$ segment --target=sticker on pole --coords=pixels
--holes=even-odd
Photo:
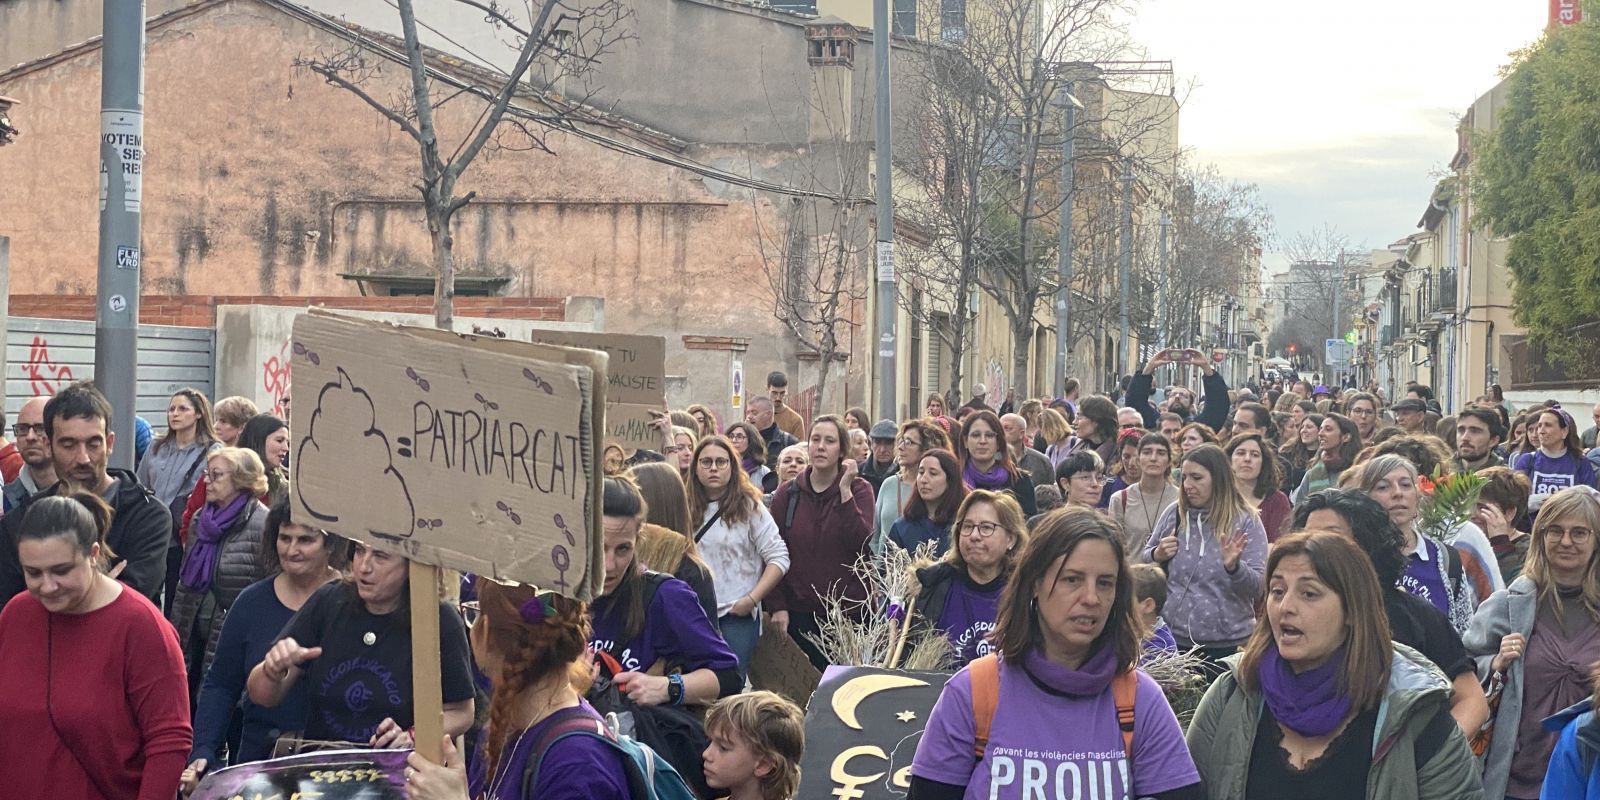
[[[115,196],[122,200],[124,210],[129,213],[140,213],[142,200],[143,112],[133,110],[102,110],[101,115],[101,127],[100,211],[106,211],[108,197]]]
[[[127,303],[126,298],[122,295],[112,295],[108,301],[108,307],[111,312],[116,313],[123,313],[127,308]]]
[[[140,266],[140,252],[137,247],[123,246],[118,246],[116,258],[116,267],[119,269],[128,269],[137,270]]]
[[[894,252],[894,243],[881,241],[876,244],[877,268],[877,280],[881,283],[887,282],[893,283],[895,275]]]

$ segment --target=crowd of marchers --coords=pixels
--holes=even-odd
[[[961,405],[930,394],[917,417],[875,420],[859,407],[807,419],[788,403],[789,379],[779,371],[727,421],[702,404],[658,414],[659,448],[606,447],[603,457],[604,587],[588,604],[530,586],[464,575],[459,596],[439,602],[444,763],[410,756],[404,778],[414,799],[653,797],[631,746],[655,752],[687,797],[777,800],[799,797],[803,715],[788,699],[752,689],[751,663],[762,636],[787,636],[822,670],[830,608],[841,598],[857,614],[906,612],[873,608],[858,564],[912,561],[908,627],[946,641],[948,680],[919,740],[909,774],[910,798],[1600,798],[1600,724],[1590,706],[1600,674],[1600,492],[1596,492],[1597,433],[1555,402],[1514,410],[1497,389],[1445,417],[1428,386],[1412,385],[1401,399],[1274,375],[1232,388],[1197,350],[1168,350],[1103,394],[1068,379],[1062,397],[991,399],[982,385]],[[4,511],[0,536],[0,765],[9,796],[171,800],[217,769],[320,748],[413,747],[410,574],[406,559],[292,518],[289,501],[290,420],[186,388],[171,396],[160,436],[140,420],[133,472],[109,467],[117,448],[107,399],[86,382],[25,403],[0,448]],[[1204,695],[1181,722],[1162,686],[1140,666],[1181,653]]]

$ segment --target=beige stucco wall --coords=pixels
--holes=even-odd
[[[1462,316],[1457,328],[1456,366],[1458,403],[1470,401],[1487,390],[1488,383],[1499,382],[1506,369],[1500,343],[1501,337],[1526,332],[1512,317],[1511,273],[1505,262],[1509,241],[1494,237],[1490,231],[1475,228],[1472,221],[1476,205],[1468,192],[1462,196],[1462,233],[1465,259],[1458,284],[1458,311]],[[1510,81],[1502,81],[1472,104],[1472,122],[1474,133],[1481,135],[1494,130],[1507,97]]]
[[[426,272],[431,256],[414,187],[417,146],[353,96],[291,66],[295,56],[340,51],[342,40],[252,0],[232,0],[149,31],[143,236],[145,292],[204,294],[354,294],[358,289],[335,273],[370,270]],[[750,375],[781,367],[796,373],[800,362],[772,316],[760,265],[756,218],[761,214],[771,235],[770,201],[697,176],[557,134],[547,140],[556,155],[531,152],[488,153],[472,166],[459,188],[480,194],[455,220],[457,265],[465,274],[510,275],[509,295],[603,295],[607,301],[607,330],[661,334],[669,339],[668,374],[688,378],[686,393],[727,404],[727,366],[702,367],[709,359],[680,347],[683,334],[751,337],[744,362]],[[26,98],[25,133],[0,161],[0,230],[12,238],[11,289],[17,293],[89,292],[94,284],[97,234],[96,189],[100,52],[92,49],[42,68],[0,79],[0,93]],[[795,150],[692,145],[685,156],[704,163],[782,171]],[[462,131],[479,108],[458,100],[437,115],[444,132]],[[400,96],[402,71],[388,63],[370,90],[378,97]]]

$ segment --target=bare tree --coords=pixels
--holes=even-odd
[[[473,80],[442,81],[444,59],[421,45],[413,0],[397,0],[403,40],[403,57],[409,73],[409,91],[387,98],[377,87],[387,49],[382,42],[363,41],[337,53],[298,57],[293,64],[356,96],[414,140],[419,148],[420,166],[416,188],[422,199],[436,275],[435,324],[447,329],[452,326],[455,275],[451,223],[455,213],[475,199],[476,191],[459,192],[458,184],[471,164],[487,149],[551,151],[546,138],[548,130],[570,125],[577,104],[547,97],[549,91],[569,78],[582,79],[591,75],[599,57],[632,35],[628,25],[633,13],[622,0],[527,0],[515,7],[502,5],[496,0],[453,0],[484,15],[482,20],[516,52],[513,63],[501,73],[486,65],[454,72],[469,72]],[[482,105],[474,123],[455,137],[455,147],[446,144],[435,113],[455,101]],[[507,111],[518,97],[536,99],[542,110],[531,123],[523,114],[507,119]]]
[[[916,324],[929,331],[951,353],[950,364],[941,365],[945,386],[932,388],[945,390],[948,400],[960,402],[966,356],[973,342],[975,317],[970,303],[982,271],[996,259],[995,240],[990,234],[998,216],[990,185],[1003,177],[987,152],[1008,117],[999,94],[986,74],[952,47],[922,47],[905,59],[909,76],[899,79],[901,96],[909,96],[910,120],[902,126],[895,145],[900,169],[917,183],[919,191],[909,192],[897,203],[896,214],[927,234],[926,245],[901,249],[897,267],[901,274],[899,303]]]
[[[952,278],[941,285],[960,288],[968,278],[994,300],[1006,319],[1012,342],[1011,384],[1019,396],[1027,396],[1033,339],[1039,327],[1053,324],[1053,317],[1041,318],[1041,301],[1056,291],[1056,241],[1064,194],[1059,183],[1064,126],[1061,91],[1069,86],[1085,101],[1073,134],[1077,146],[1074,238],[1087,244],[1086,220],[1107,223],[1106,235],[1116,238],[1115,215],[1094,207],[1097,202],[1114,202],[1100,178],[1132,162],[1139,177],[1138,202],[1143,205],[1170,185],[1177,149],[1158,145],[1159,133],[1174,120],[1178,107],[1172,86],[1156,92],[1124,91],[1113,85],[1109,65],[1133,54],[1122,20],[1125,0],[987,0],[968,13],[938,0],[920,0],[917,17],[938,56],[922,59],[920,80],[936,85],[924,90],[923,133],[941,140],[913,150],[921,163],[907,168],[921,171],[934,231],[933,278]],[[1116,270],[1117,260],[1096,258],[1091,248],[1074,248],[1075,282],[1094,286],[1102,281],[1095,271]],[[959,111],[939,107],[929,100],[963,104]],[[966,297],[948,297],[945,305],[965,306]]]
[[[864,121],[864,98],[852,105],[846,97],[837,96],[840,85],[821,83],[812,75],[806,96],[813,112],[809,118],[821,129],[812,132],[807,158],[793,162],[794,171],[786,182],[796,192],[782,197],[751,193],[760,259],[772,299],[772,312],[803,350],[815,356],[820,364],[815,396],[819,407],[827,407],[826,391],[834,365],[849,355],[848,328],[859,325],[868,291],[864,268],[869,259],[873,211],[868,203],[869,145],[850,136]],[[764,222],[763,202],[772,202],[774,220]]]
[[[1182,170],[1170,215],[1171,219],[1169,268],[1165,276],[1168,305],[1163,340],[1187,346],[1201,342],[1201,332],[1197,329],[1203,307],[1226,297],[1237,299],[1259,290],[1258,256],[1271,238],[1272,217],[1254,184],[1243,184],[1223,177],[1213,165]]]
[[[1326,224],[1319,228],[1297,234],[1283,244],[1283,252],[1291,262],[1287,276],[1268,288],[1278,294],[1273,299],[1283,303],[1282,323],[1269,335],[1268,347],[1272,350],[1284,350],[1290,342],[1296,344],[1299,353],[1326,370],[1324,340],[1341,336],[1358,312],[1361,299],[1359,272],[1366,267],[1369,257],[1366,250],[1353,244],[1347,235]]]

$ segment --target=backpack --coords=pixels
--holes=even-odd
[[[611,730],[602,719],[580,706],[561,710],[554,715],[556,719],[536,744],[536,756],[526,763],[523,774],[523,797],[528,797],[537,784],[537,773],[544,757],[556,742],[569,736],[587,736],[604,742],[621,754],[632,800],[699,800],[676,769],[648,746]]]
[[[999,661],[997,655],[991,654],[975,659],[969,666],[972,690],[972,705],[975,727],[975,751],[980,762],[984,757],[999,696]],[[1130,669],[1119,673],[1113,678],[1111,686],[1126,756],[1131,767],[1133,756],[1133,737],[1135,725],[1135,704],[1137,685],[1136,670]]]

